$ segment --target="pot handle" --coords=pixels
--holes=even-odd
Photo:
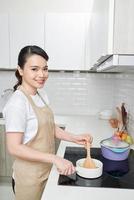
[[[67,176],[68,178],[74,181],[76,181],[76,174],[77,170],[76,172],[72,174]]]
[[[80,171],[80,169],[77,165],[76,167],[75,170],[76,168],[76,173]]]

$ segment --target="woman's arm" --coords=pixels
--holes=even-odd
[[[55,129],[55,134],[56,138],[58,138],[62,140],[73,142],[79,144],[84,145],[88,142],[92,143],[93,138],[92,137],[89,133],[86,134],[76,135],[63,130],[64,129],[59,128],[56,124]]]
[[[67,160],[53,154],[45,153],[39,151],[27,146],[28,145],[23,144],[22,141],[23,137],[23,133],[17,133],[9,132],[11,133],[6,133],[6,138],[7,146],[9,153],[15,157],[25,160],[31,161],[44,162],[42,163],[48,162],[46,163],[51,163],[55,164],[60,174],[68,175],[73,173],[75,172],[75,168],[71,162]]]
[[[50,154],[46,154],[44,157],[44,153],[40,152],[39,152],[36,150],[32,149],[32,148],[27,146],[24,144],[22,144],[23,134],[23,133],[19,132],[21,133],[15,133],[11,132],[13,133],[6,133],[6,136],[7,148],[10,154],[16,157],[26,160],[32,161],[47,162],[52,162],[54,158],[54,154],[53,156],[52,154],[50,159]]]

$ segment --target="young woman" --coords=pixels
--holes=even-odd
[[[55,165],[59,173],[65,175],[69,175],[75,172],[75,168],[71,162],[58,156],[54,154],[54,148],[55,144],[54,137],[83,145],[87,142],[92,142],[92,137],[88,134],[78,135],[74,135],[60,129],[54,122],[54,117],[52,111],[48,105],[46,95],[43,97],[39,94],[38,89],[42,88],[48,78],[48,65],[47,67],[48,56],[44,50],[37,46],[25,46],[20,52],[18,58],[18,66],[17,70],[15,74],[18,80],[17,84],[14,87],[14,92],[12,96],[7,103],[3,111],[6,123],[6,131],[7,145],[9,153],[15,157],[15,160],[13,166],[13,177],[15,184],[15,196],[17,200],[40,200],[43,191],[47,180],[49,175],[52,164]]]

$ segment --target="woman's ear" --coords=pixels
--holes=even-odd
[[[23,76],[23,71],[20,67],[19,65],[17,68],[17,69],[19,72],[20,76]]]

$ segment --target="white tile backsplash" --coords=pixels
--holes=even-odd
[[[132,132],[134,132],[134,127],[133,123],[134,117],[134,74],[125,74],[91,73],[81,73],[77,71],[73,73],[69,72],[68,73],[62,71],[62,72],[49,72],[49,78],[44,88],[47,92],[50,102],[52,108],[55,114],[76,115],[76,114],[81,115],[92,115],[96,114],[100,111],[106,109],[114,109],[117,105],[119,106],[124,101],[128,110],[130,114],[130,118],[133,120],[130,123]],[[12,87],[16,81],[13,71],[0,71],[0,94],[2,94],[2,91],[7,88],[12,88]],[[0,111],[3,106],[0,99]]]
[[[47,83],[46,88],[51,104],[55,113],[58,114],[80,114],[84,115],[95,114],[101,110],[104,109],[108,109],[113,107],[113,99],[110,97],[113,96],[114,88],[114,86],[113,81],[114,77],[111,73],[111,75],[107,74],[98,74],[80,73],[76,72],[72,73],[65,73],[61,72],[63,73],[51,73],[49,77],[49,79]]]

